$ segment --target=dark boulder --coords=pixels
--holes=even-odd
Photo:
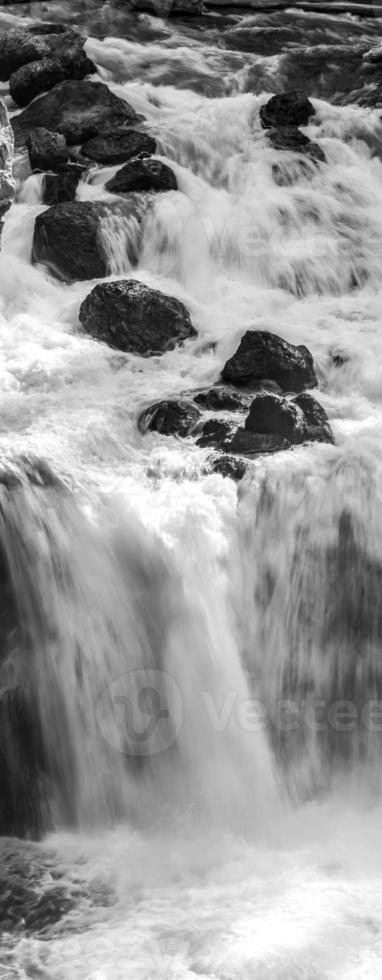
[[[204,422],[201,433],[197,440],[197,445],[202,448],[213,447],[225,448],[231,444],[232,437],[237,428],[237,422],[236,424],[231,421],[212,418]]]
[[[35,98],[42,93],[51,89],[57,84],[63,81],[65,77],[63,70],[58,61],[44,59],[44,60],[32,62],[19,68],[11,77],[9,83],[9,91],[12,98],[17,105],[22,106],[26,106]]]
[[[335,443],[328,418],[324,408],[314,397],[307,393],[302,393],[292,400],[303,413],[306,427],[306,438],[310,441],[316,441],[326,443]]]
[[[114,131],[105,132],[84,143],[82,147],[82,153],[87,157],[102,164],[111,165],[120,163],[141,153],[153,154],[156,150],[156,142],[152,137],[145,133],[132,129],[121,128]]]
[[[140,414],[138,421],[138,426],[141,432],[155,431],[167,436],[175,435],[184,437],[190,434],[194,430],[200,419],[201,413],[193,403],[185,400],[172,400],[170,399],[157,402],[151,405]]]
[[[196,332],[192,325],[188,310],[179,300],[152,289],[134,279],[97,285],[81,305],[79,317],[84,329],[98,340],[103,341],[116,349],[144,356],[163,353],[189,338],[196,336]]]
[[[65,139],[61,134],[52,132],[42,127],[40,127],[30,132],[27,137],[26,144],[29,153],[31,169],[41,171],[59,168],[67,163],[69,153]]]
[[[209,462],[209,469],[217,473],[225,478],[229,478],[235,481],[240,481],[244,476],[247,470],[247,464],[244,460],[237,457],[226,454],[218,454],[220,455],[213,456]]]
[[[66,28],[61,25],[40,24],[33,26],[15,28],[5,33],[0,39],[0,81],[6,81],[22,67],[30,63],[47,59],[59,62],[64,73],[64,77],[79,80],[95,70],[95,66],[87,57],[84,50],[85,37],[75,30]]]
[[[251,388],[268,379],[277,383],[283,391],[299,393],[305,389],[315,387],[317,383],[312,356],[307,348],[303,345],[295,346],[285,341],[276,335],[265,331],[247,331],[242,338],[237,350],[224,366],[222,375],[223,380],[240,387],[246,387]]]
[[[245,430],[260,436],[267,435],[285,440],[291,445],[298,445],[310,441],[333,443],[333,438],[326,412],[317,400],[310,395],[305,393],[291,399],[268,393],[256,396],[252,402],[251,407],[244,426]]]
[[[38,127],[43,127],[53,132],[58,132],[65,136],[69,144],[77,144],[89,139],[115,125],[117,119],[119,124],[131,125],[140,119],[128,103],[116,96],[103,83],[84,81],[64,81],[34,102],[12,120],[16,143],[19,145],[24,143],[29,132]]]
[[[116,173],[114,177],[106,183],[106,189],[111,193],[120,194],[132,192],[157,191],[164,191],[177,190],[177,182],[174,173],[167,165],[156,159],[132,159]]]
[[[111,219],[125,227],[127,222],[132,222],[132,231],[139,218],[139,212],[135,202],[126,201],[111,205],[100,202],[76,202],[60,203],[37,216],[35,224],[32,253],[32,262],[44,264],[56,276],[65,281],[77,281],[104,277],[110,273],[110,265],[108,254],[106,228]],[[138,248],[136,236],[132,234],[127,237],[130,249],[129,256],[130,262],[137,262]]]
[[[324,152],[320,146],[312,141],[297,128],[289,126],[270,129],[267,132],[267,138],[275,149],[293,152],[305,155],[317,162],[326,162],[326,157]]]
[[[271,129],[274,127],[291,127],[306,126],[311,118],[315,113],[314,107],[304,93],[297,91],[278,94],[271,98],[260,110],[260,116],[263,128]]]
[[[261,435],[273,435],[287,440],[291,444],[301,444],[307,436],[307,430],[304,413],[300,407],[292,401],[273,394],[268,393],[256,396],[252,402],[244,427],[246,431]]]
[[[75,199],[77,187],[84,169],[69,164],[68,166],[62,169],[60,173],[49,173],[44,175],[42,187],[42,200],[45,205],[52,206],[61,203],[72,201]]]
[[[290,441],[275,433],[255,433],[244,427],[241,427],[236,430],[231,440],[224,448],[228,450],[232,453],[242,455],[248,457],[252,457],[263,454],[270,454],[290,448]]]
[[[248,410],[252,400],[252,395],[239,392],[232,388],[218,385],[214,387],[200,392],[194,396],[194,402],[206,410],[213,411],[231,411],[235,412]]]

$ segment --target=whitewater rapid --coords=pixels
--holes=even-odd
[[[30,262],[34,220],[41,209],[41,179],[33,174],[21,185],[5,225],[0,260],[0,449],[4,461],[30,454],[46,460],[62,483],[55,489],[25,488],[4,500],[0,531],[30,635],[34,661],[16,649],[12,669],[34,685],[44,741],[59,779],[51,795],[54,828],[40,849],[53,851],[70,893],[85,882],[90,888],[70,913],[40,936],[5,936],[0,954],[0,974],[3,979],[45,977],[52,980],[189,979],[195,975],[210,980],[361,980],[382,977],[382,869],[380,857],[380,730],[360,721],[364,705],[379,697],[381,627],[377,612],[382,562],[382,341],[381,337],[382,137],[379,109],[312,98],[317,113],[306,133],[323,148],[328,162],[298,177],[288,154],[284,165],[294,182],[279,187],[271,175],[282,154],[268,146],[258,112],[277,84],[282,59],[275,54],[255,56],[256,92],[247,91],[248,56],[187,28],[146,19],[147,38],[90,37],[86,48],[104,82],[146,117],[161,159],[173,168],[180,191],[157,195],[145,220],[142,253],[134,277],[185,302],[198,333],[187,346],[145,360],[113,350],[81,334],[77,311],[93,283],[61,284]],[[213,384],[247,328],[267,330],[311,349],[319,379],[318,396],[330,419],[336,445],[311,445],[252,462],[241,485],[206,471],[207,452],[186,441],[137,431],[137,414],[149,402]],[[144,669],[151,684],[159,659],[172,700],[174,732],[161,727],[168,749],[154,740],[147,767],[126,763],[108,692],[131,696],[131,675]],[[277,726],[274,711],[281,698],[298,706],[346,697],[355,702],[356,726],[349,739],[323,735],[299,715],[297,727]],[[109,198],[102,185],[118,168],[94,170],[78,187],[77,200]],[[108,237],[114,277],[131,275],[122,228]],[[345,18],[337,17],[337,30],[346,34]],[[329,16],[316,30],[333,30]],[[241,710],[256,703],[256,717]],[[1,685],[11,683],[2,667]]]

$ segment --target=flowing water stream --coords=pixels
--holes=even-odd
[[[143,245],[136,278],[185,302],[199,335],[184,348],[146,359],[116,352],[81,333],[77,312],[92,283],[63,285],[30,261],[34,218],[42,210],[40,177],[27,178],[6,221],[0,258],[0,444],[4,474],[0,495],[0,537],[12,584],[5,615],[9,649],[0,671],[1,694],[28,685],[44,763],[50,773],[49,814],[34,815],[49,831],[37,848],[42,858],[52,852],[73,905],[65,916],[42,934],[4,933],[0,953],[1,978],[65,980],[192,980],[364,980],[382,977],[381,733],[382,551],[382,136],[379,70],[358,71],[363,55],[380,42],[382,19],[286,11],[278,14],[214,15],[190,23],[124,15],[119,5],[85,6],[78,14],[54,3],[48,15],[84,25],[100,78],[146,117],[162,158],[174,169],[180,190],[157,196],[145,219]],[[137,413],[150,401],[214,383],[246,328],[266,329],[312,350],[319,381],[318,397],[329,416],[336,444],[305,446],[252,462],[241,484],[206,471],[207,453],[191,441],[138,432]],[[269,94],[299,83],[312,98],[317,114],[305,131],[324,149],[328,164],[298,172],[295,158],[269,147],[258,114]],[[122,222],[103,228],[114,278],[131,274]],[[102,185],[117,167],[94,171],[78,185],[78,200],[109,198]],[[20,23],[20,7],[0,13],[0,28]],[[16,758],[26,794],[34,795],[33,774]],[[38,3],[27,5],[30,18],[46,15]],[[34,457],[47,461],[55,477],[36,467]],[[274,183],[275,163],[291,180]]]

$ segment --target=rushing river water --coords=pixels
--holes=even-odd
[[[2,491],[0,535],[29,639],[27,650],[18,640],[16,608],[12,650],[0,675],[2,691],[24,677],[33,686],[42,744],[52,772],[50,833],[36,848],[42,862],[51,853],[72,905],[66,915],[42,933],[4,933],[0,953],[0,977],[59,980],[185,980],[195,976],[211,980],[375,980],[382,975],[382,881],[380,775],[382,520],[382,346],[381,321],[382,188],[381,63],[366,56],[381,38],[382,19],[296,12],[217,16],[186,22],[137,18],[107,4],[71,10],[52,2],[48,15],[81,24],[90,36],[86,46],[102,80],[146,117],[162,158],[176,173],[179,191],[157,196],[146,220],[137,278],[184,301],[199,335],[184,348],[146,359],[118,353],[80,333],[78,310],[91,284],[62,285],[30,261],[34,219],[41,210],[41,177],[27,178],[6,221],[0,258],[1,451],[9,470],[23,472],[22,456],[46,459],[60,483]],[[250,326],[271,331],[312,350],[319,381],[318,396],[330,419],[336,444],[305,446],[252,462],[241,484],[206,471],[207,452],[186,441],[137,431],[137,414],[149,401],[212,384]],[[312,98],[317,113],[305,131],[324,149],[328,163],[297,174],[294,158],[282,156],[291,181],[276,185],[272,175],[283,154],[268,145],[258,112],[271,93],[298,85]],[[116,694],[122,707],[148,686],[170,709],[139,749],[111,704]],[[116,276],[130,273],[123,226],[109,232],[110,260]],[[94,171],[78,185],[78,200],[98,199],[115,168]],[[48,17],[42,3],[0,12],[0,30],[19,23],[22,15]],[[44,874],[35,894],[51,886],[52,874]]]

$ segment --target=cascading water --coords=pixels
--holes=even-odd
[[[59,879],[67,905],[44,931],[6,928],[0,952],[1,977],[91,980],[174,978],[354,980],[382,976],[382,867],[378,851],[380,808],[380,744],[382,535],[380,276],[382,232],[382,138],[376,70],[367,52],[377,43],[381,20],[290,12],[206,18],[204,25],[127,18],[129,37],[114,36],[107,9],[86,48],[104,82],[146,118],[161,158],[175,173],[179,189],[147,199],[137,218],[114,213],[101,224],[110,278],[128,277],[139,252],[134,278],[185,302],[198,333],[187,345],[147,359],[113,350],[81,333],[77,316],[90,282],[64,284],[30,262],[34,221],[42,210],[42,180],[34,175],[23,182],[5,224],[0,261],[1,412],[0,575],[4,604],[0,619],[1,777],[7,808],[0,806],[4,831],[44,840],[16,845],[18,867],[37,864],[32,892],[40,902]],[[192,441],[140,433],[136,417],[149,402],[213,384],[245,330],[256,327],[310,348],[316,365],[320,401],[328,413],[337,444],[304,446],[252,461],[240,485],[207,470],[208,453]],[[308,86],[317,114],[305,131],[326,154],[325,166],[269,146],[258,113],[270,93],[297,83]],[[77,201],[111,201],[104,185],[118,168],[93,169],[78,185]],[[351,80],[356,65],[361,66],[354,99]],[[82,12],[89,33],[98,25]],[[323,78],[323,49],[331,69]]]

